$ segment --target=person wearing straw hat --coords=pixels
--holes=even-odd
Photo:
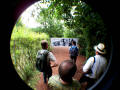
[[[83,75],[80,79],[79,81],[80,83],[87,82],[87,88],[91,87],[96,81],[97,80],[98,80],[101,75],[105,70],[107,66],[107,59],[103,56],[106,54],[105,45],[102,43],[97,44],[99,45],[94,46],[95,54],[95,56],[94,57],[90,57],[87,61],[83,67]]]

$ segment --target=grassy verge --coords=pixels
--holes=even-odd
[[[35,65],[36,61],[36,57],[37,51],[41,49],[41,46],[40,41],[44,39],[49,41],[49,36],[47,34],[43,33],[36,33],[24,27],[19,27],[21,26],[17,27],[15,26],[14,28],[11,36],[10,47],[11,58],[15,69],[16,69],[16,71],[22,80],[29,86],[33,89],[35,89],[35,87],[39,79],[39,76],[40,74],[36,69]]]

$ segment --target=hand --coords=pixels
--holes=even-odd
[[[57,67],[59,65],[55,63],[54,65],[51,65],[51,67]]]

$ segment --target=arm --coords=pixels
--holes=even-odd
[[[49,52],[49,58],[52,64],[51,67],[55,67],[58,66],[58,63],[55,56],[54,56],[52,52]]]
[[[69,49],[69,53],[70,55],[71,46]]]
[[[79,50],[77,46],[76,45],[77,56],[79,54]]]
[[[85,65],[83,67],[83,73],[87,73],[91,67],[93,63],[94,59],[93,57],[90,57],[87,61]]]
[[[52,65],[50,66],[53,67],[57,67],[58,65],[57,61],[54,61]]]

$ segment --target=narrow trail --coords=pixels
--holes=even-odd
[[[62,61],[66,60],[69,60],[70,59],[69,54],[69,47],[65,47],[61,46],[60,48],[60,46],[56,46],[55,48],[54,46],[52,51],[56,58],[59,65]],[[82,67],[85,60],[85,57],[81,56],[78,56],[76,61],[77,69],[76,74],[75,72],[74,79],[75,79],[79,80],[83,72],[82,71]],[[46,87],[43,82],[43,76],[41,73],[40,77],[40,81],[39,79],[38,83],[36,87],[36,90],[47,90]],[[58,73],[58,67],[54,67],[53,69],[52,67],[53,75],[59,74]]]

